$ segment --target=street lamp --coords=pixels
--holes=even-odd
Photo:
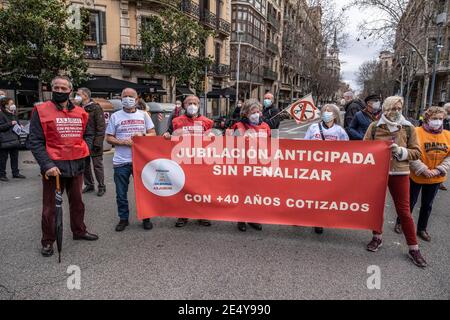
[[[235,107],[237,107],[239,99],[239,90],[240,70],[240,59],[241,41],[241,37],[244,32],[242,30],[238,29],[236,32],[236,33],[238,40],[238,46],[237,61],[236,80],[236,96]]]
[[[437,27],[437,36],[435,54],[435,58],[433,70],[432,80],[429,97],[429,106],[431,106],[433,102],[433,98],[434,94],[436,80],[437,66],[440,53],[440,52],[443,47],[441,41],[442,41],[441,36],[441,32],[442,26],[446,23],[447,19],[447,12],[446,12],[439,14],[436,19]]]

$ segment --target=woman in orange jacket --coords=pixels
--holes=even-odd
[[[444,109],[440,107],[431,107],[424,113],[424,122],[422,126],[416,129],[418,139],[421,151],[421,158],[410,163],[411,172],[410,177],[410,209],[412,213],[420,193],[422,191],[420,212],[417,227],[417,235],[422,239],[428,242],[432,240],[427,231],[428,222],[432,209],[432,205],[441,184],[447,180],[447,175],[450,169],[450,132],[443,129],[443,122],[447,115]],[[395,230],[398,234],[402,232],[400,221],[398,218]]]

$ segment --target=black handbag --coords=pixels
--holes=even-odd
[[[3,132],[0,132],[0,149],[12,149],[19,148],[20,146],[20,140],[18,135],[11,129],[8,130]]]

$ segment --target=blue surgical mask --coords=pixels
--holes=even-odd
[[[322,115],[322,120],[326,123],[328,123],[334,120],[335,117],[333,112],[324,112]]]
[[[267,108],[271,106],[272,106],[272,100],[268,99],[264,99],[264,103],[263,101],[265,107]]]

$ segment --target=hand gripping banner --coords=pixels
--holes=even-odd
[[[240,221],[273,224],[358,229],[381,230],[382,226],[390,159],[389,143],[378,141],[372,142],[360,141],[306,141],[235,137],[196,138],[192,137],[177,137],[177,141],[166,140],[161,137],[135,137],[133,148],[133,166],[138,218],[143,219],[157,216],[232,221]]]

